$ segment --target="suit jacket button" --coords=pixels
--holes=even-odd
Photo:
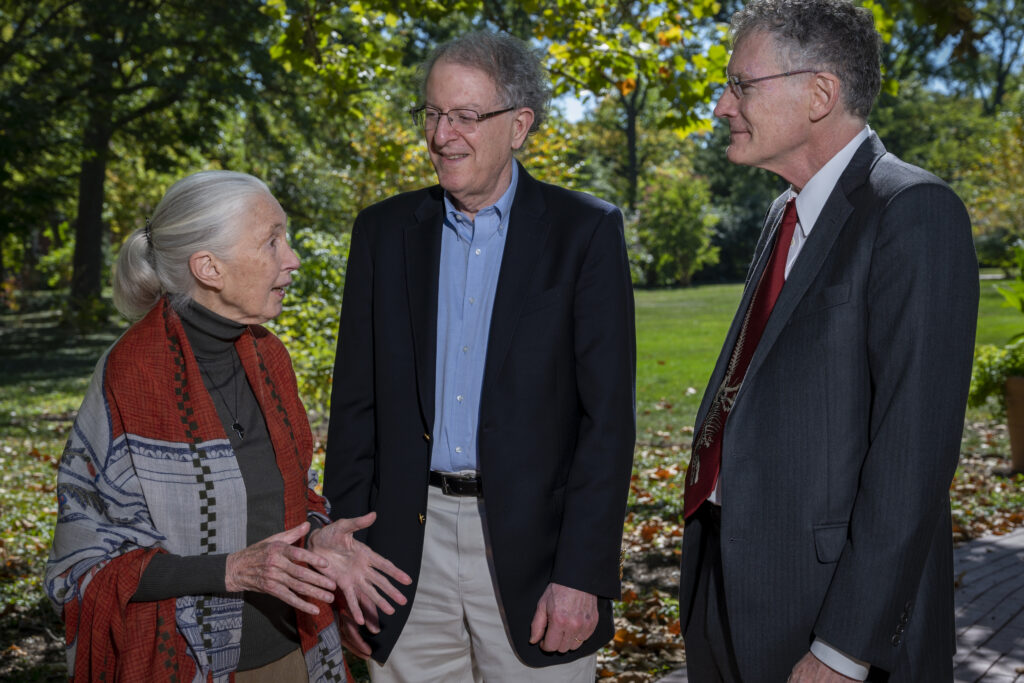
[[[425,524],[425,516],[422,512],[418,516],[419,523],[422,525]]]
[[[899,646],[902,640],[900,634],[896,634],[891,637],[891,642],[893,646]]]
[[[902,623],[897,625],[895,630],[897,634],[901,634],[905,631],[905,627]]]
[[[909,621],[909,614],[905,613],[901,615],[900,622],[901,625],[907,625]]]
[[[423,433],[422,437],[425,441],[429,443],[431,441],[431,437],[429,433]]]

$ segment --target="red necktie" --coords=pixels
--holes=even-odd
[[[769,260],[750,302],[724,378],[699,430],[694,435],[692,454],[685,484],[683,518],[693,514],[714,490],[721,466],[722,439],[725,423],[775,303],[785,282],[785,271],[788,254],[797,221],[795,198],[790,198],[787,203],[780,228]]]

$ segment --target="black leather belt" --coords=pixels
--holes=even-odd
[[[440,488],[445,495],[459,496],[482,497],[482,483],[479,476],[470,477],[453,474],[449,474],[431,470],[429,476],[429,485]]]

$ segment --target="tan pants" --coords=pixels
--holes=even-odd
[[[275,661],[258,668],[235,673],[235,683],[286,683],[304,681],[308,681],[309,676],[301,648],[297,648],[289,654]]]
[[[483,528],[483,502],[475,498],[446,496],[437,487],[429,487],[424,545],[419,580],[409,618],[386,664],[380,665],[371,659],[370,674],[375,683],[595,683],[596,654],[570,663],[534,669],[522,663],[513,650],[505,628],[488,561]]]

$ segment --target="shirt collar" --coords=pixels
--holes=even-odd
[[[858,148],[871,132],[871,128],[865,125],[857,134],[810,179],[799,193],[790,188],[790,197],[796,197],[797,212],[799,221],[798,226],[804,239],[808,236],[836,185]]]
[[[497,215],[498,221],[497,233],[502,234],[508,225],[510,209],[514,199],[518,181],[518,164],[513,158],[511,178],[509,186],[503,194],[493,205],[484,208],[477,212],[476,216],[492,211]],[[464,214],[455,208],[449,193],[444,191],[445,225],[455,231],[460,237],[471,241],[473,220],[468,219]],[[469,234],[462,234],[459,227],[464,225],[464,230]]]

